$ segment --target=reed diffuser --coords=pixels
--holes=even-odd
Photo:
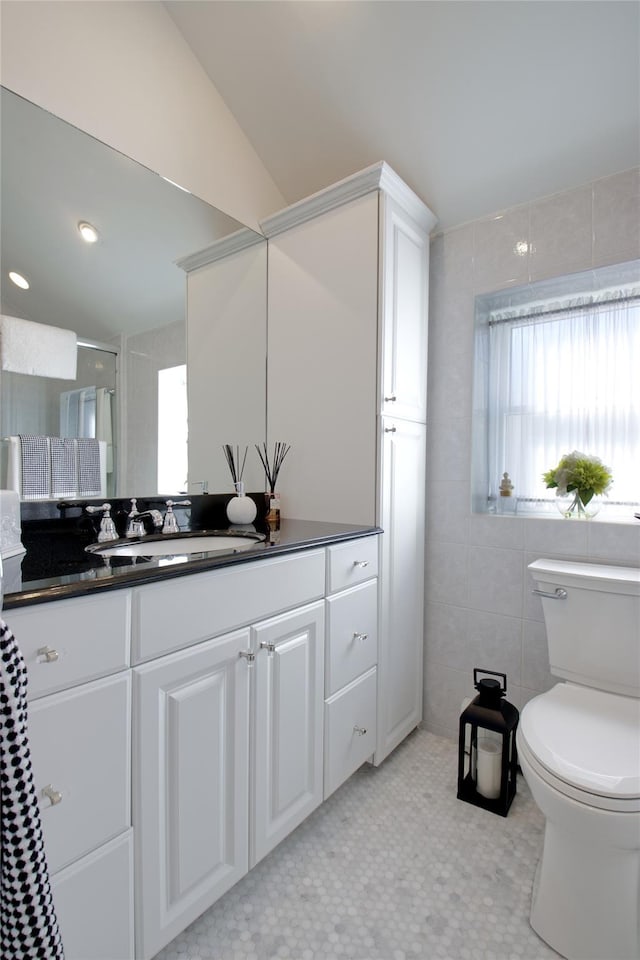
[[[258,508],[253,500],[245,495],[244,484],[242,479],[248,451],[248,446],[244,446],[244,452],[241,456],[240,445],[223,444],[223,451],[230,470],[236,495],[228,503],[226,509],[228,519],[233,524],[250,524],[255,518]]]
[[[284,460],[290,449],[290,445],[283,442],[275,442],[272,456],[270,458],[266,442],[261,447],[257,444],[255,445],[264,469],[268,491],[265,495],[266,505],[266,521],[271,529],[280,529],[280,495],[276,491],[277,479]]]

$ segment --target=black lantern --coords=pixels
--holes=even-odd
[[[507,679],[505,674],[476,669],[474,671],[474,685],[479,695],[461,712],[459,735],[458,798],[506,817],[516,791],[517,757],[515,734],[519,716],[518,710],[505,699]],[[489,675],[478,679],[479,674]]]

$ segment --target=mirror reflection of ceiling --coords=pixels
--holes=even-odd
[[[133,334],[185,319],[185,273],[174,262],[244,227],[244,225],[99,141],[2,87],[0,112],[1,236],[0,256],[2,313],[73,330],[81,337],[107,342],[121,332]],[[78,221],[89,221],[98,231],[101,239],[92,245],[82,242],[78,230]],[[27,277],[31,288],[22,291],[7,278],[10,269]]]

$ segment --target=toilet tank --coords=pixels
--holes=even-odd
[[[546,627],[551,674],[569,681],[628,696],[640,697],[640,568],[545,559],[538,559],[527,566],[535,582],[535,590],[543,593],[541,599]],[[556,591],[564,591],[567,596],[556,596]]]

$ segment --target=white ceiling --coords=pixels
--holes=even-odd
[[[292,203],[378,160],[386,160],[433,209],[444,229],[528,200],[560,191],[640,164],[640,5],[634,0],[419,0],[317,0],[222,2],[215,0],[178,0],[165,5],[287,200]]]

